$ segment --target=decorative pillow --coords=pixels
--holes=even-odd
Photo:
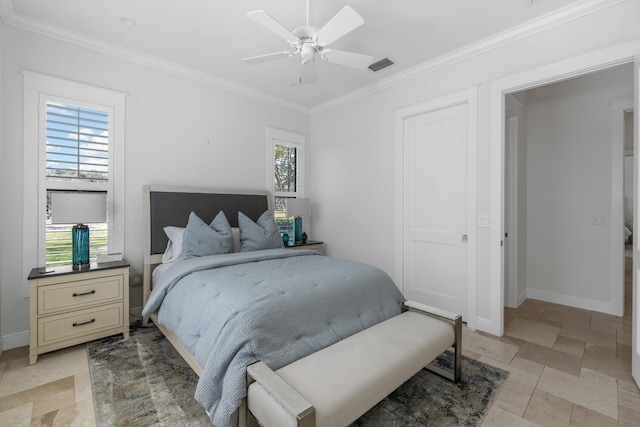
[[[185,260],[190,258],[227,253],[232,250],[232,236],[230,224],[221,210],[209,225],[203,221],[193,212],[191,212],[183,237],[181,259]]]
[[[169,240],[165,251],[162,258],[162,263],[167,263],[175,261],[180,259],[182,251],[182,247],[183,235],[185,230],[186,229],[182,227],[168,226],[163,228],[163,229]]]
[[[280,248],[284,245],[279,231],[272,215],[270,211],[265,211],[255,223],[240,211],[238,214],[238,220],[240,232],[240,237],[241,243],[240,252],[245,252],[266,249]]]

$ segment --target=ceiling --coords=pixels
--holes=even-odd
[[[286,58],[255,65],[246,64],[240,59],[289,49],[288,44],[247,17],[247,12],[262,8],[290,30],[305,24],[306,16],[306,0],[48,0],[0,0],[0,12],[5,23],[22,27],[137,60],[209,79],[218,85],[238,88],[258,96],[309,109],[375,84],[452,52],[572,4],[576,0],[311,0],[310,24],[320,28],[347,3],[366,20],[363,25],[331,45],[336,49],[371,55],[375,62],[388,56],[395,64],[379,72],[361,71],[317,60],[318,83],[300,87],[292,86],[298,76],[298,61],[294,58]],[[135,21],[133,26],[124,23],[123,18]]]

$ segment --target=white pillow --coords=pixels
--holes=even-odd
[[[185,228],[172,226],[168,226],[163,228],[169,240],[165,251],[162,258],[162,263],[168,263],[180,259],[182,252],[182,244]]]

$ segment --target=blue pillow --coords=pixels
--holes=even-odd
[[[232,251],[232,234],[230,225],[224,213],[220,211],[209,226],[203,221],[193,212],[190,213],[189,220],[183,235],[181,260],[204,256],[228,253]]]
[[[271,212],[265,211],[256,222],[253,221],[241,212],[238,212],[238,219],[241,243],[240,252],[244,252],[267,249],[279,248],[283,246],[282,238]]]

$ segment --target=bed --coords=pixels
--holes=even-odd
[[[314,251],[273,248],[242,251],[248,236],[246,221],[257,225],[271,209],[271,201],[268,192],[221,191],[204,189],[157,186],[144,186],[145,243],[143,293],[145,318],[150,317],[167,338],[200,377],[195,398],[205,407],[215,427],[243,425],[245,412],[242,407],[246,391],[246,367],[259,360],[276,370],[401,313],[404,298],[387,274],[372,266],[323,256]],[[190,223],[192,212],[206,224],[213,226],[222,211],[232,230],[232,252],[188,258],[163,263],[169,242],[165,227],[185,228]]]

